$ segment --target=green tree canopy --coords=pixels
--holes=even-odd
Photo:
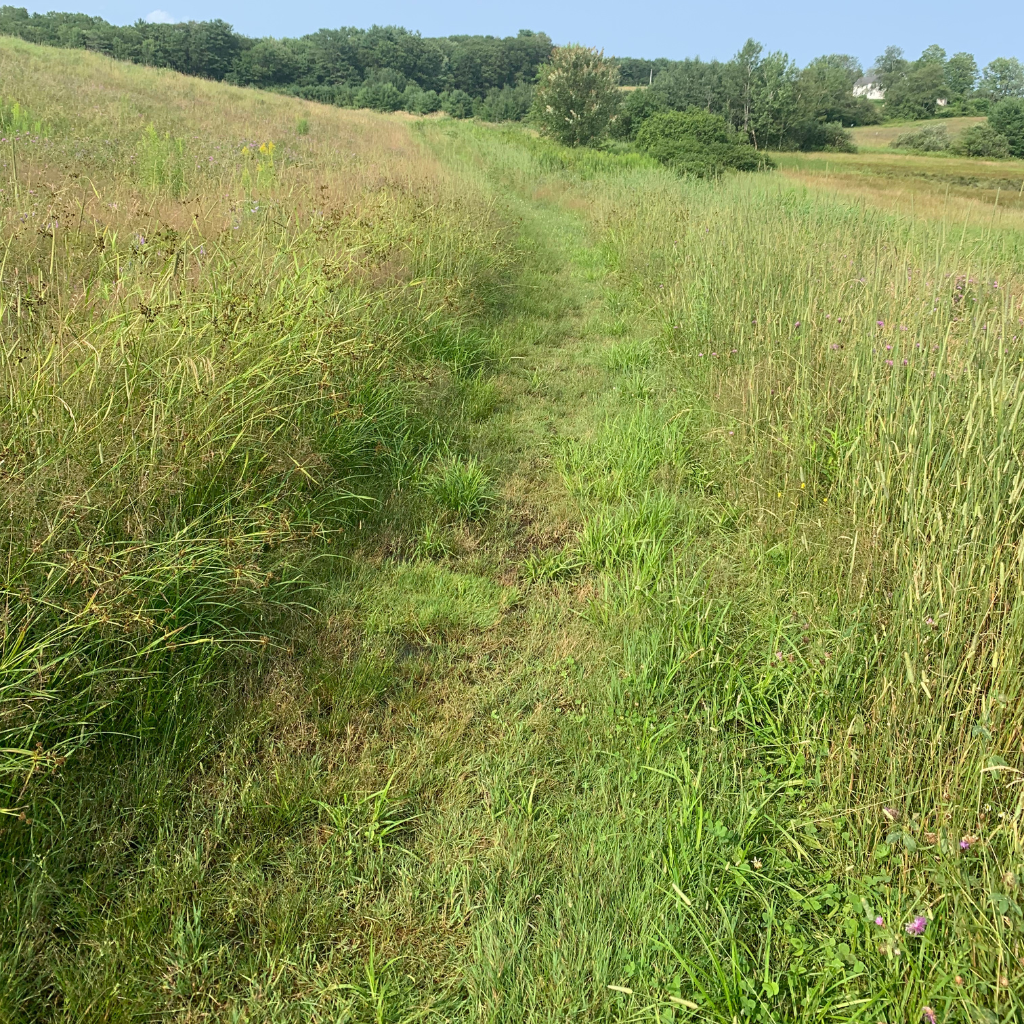
[[[1024,66],[1017,58],[996,58],[984,68],[980,91],[996,101],[1008,98],[1024,97]]]
[[[988,124],[998,133],[1006,138],[1009,152],[1012,156],[1024,158],[1024,99],[1016,97],[1003,99],[993,107],[989,115]]]
[[[945,66],[944,77],[950,98],[962,98],[973,91],[978,78],[978,68],[974,55],[964,52],[958,52],[948,59]]]
[[[575,44],[555,49],[550,64],[541,69],[534,105],[534,117],[541,133],[569,146],[591,145],[601,140],[607,133],[620,102],[617,65],[595,49]]]

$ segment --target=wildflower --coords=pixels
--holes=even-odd
[[[884,927],[885,923],[883,916],[877,916],[874,920],[874,924],[879,927]]]
[[[752,859],[751,863],[755,871],[760,870],[763,866],[762,861],[756,857]]]
[[[959,846],[962,851],[970,850],[971,843],[965,838],[960,840]]]
[[[879,328],[884,328],[885,325],[884,320],[877,320],[876,323]]]
[[[936,1015],[934,1010],[928,1006],[922,1008],[922,1020],[926,1022],[926,1024],[936,1024]]]
[[[783,653],[781,651],[777,651],[775,655],[776,659],[781,661],[783,657]]]
[[[907,934],[913,936],[920,936],[925,932],[928,922],[924,916],[916,915],[913,920],[905,925],[904,929]]]
[[[795,327],[798,328],[801,326],[801,322],[800,321],[796,321],[795,323]]]

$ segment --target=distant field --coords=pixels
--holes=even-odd
[[[1024,230],[1024,160],[989,160],[918,154],[889,150],[851,154],[783,154],[777,158],[782,173],[791,180],[862,199],[874,205],[932,219],[946,219],[985,228]],[[977,119],[950,119],[954,122],[972,121]]]
[[[957,118],[941,118],[898,125],[868,126],[849,129],[858,148],[862,150],[886,149],[898,135],[930,125],[944,125],[952,136],[970,126],[985,121],[985,117],[959,117]]]

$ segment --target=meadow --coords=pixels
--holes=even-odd
[[[1020,1019],[1023,975],[1021,701],[1024,304],[1020,210],[993,211],[972,196],[909,202],[875,155],[782,157],[778,173],[684,180],[640,156],[564,150],[521,129],[340,110],[0,39],[3,388],[0,410],[5,537],[0,673],[1,768],[0,1017],[14,1021],[723,1021],[995,1021]],[[928,183],[929,158],[896,156],[898,167]]]

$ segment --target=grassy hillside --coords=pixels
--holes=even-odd
[[[9,532],[0,695],[9,756],[0,940],[0,1015],[11,1020],[436,1021],[997,1021],[1021,1015],[1021,539],[1024,235],[1014,223],[892,209],[776,174],[691,182],[627,156],[564,150],[514,129],[336,111],[1,41],[6,118],[23,118],[4,164],[4,428]]]
[[[938,126],[945,127],[952,137],[958,135],[963,129],[986,121],[986,117],[950,117],[894,124],[864,126],[850,129],[851,135],[860,152],[887,151],[891,142],[901,134],[929,126]]]
[[[783,174],[797,184],[839,194],[848,200],[865,202],[913,218],[926,218],[934,222],[984,232],[1008,233],[1009,241],[1019,236],[1024,229],[1024,160],[987,160],[930,154],[914,154],[890,150],[886,152],[865,152],[854,154],[782,154],[777,159]]]

